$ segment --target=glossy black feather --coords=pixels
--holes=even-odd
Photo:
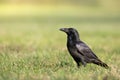
[[[72,28],[61,28],[60,30],[66,33],[67,35],[67,47],[70,54],[73,58],[77,64],[78,68],[80,65],[80,63],[85,66],[86,66],[87,63],[93,63],[99,65],[103,67],[108,68],[108,65],[101,61],[93,52],[85,43],[80,40],[79,35],[79,34],[76,29]]]

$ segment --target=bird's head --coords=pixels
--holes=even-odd
[[[60,32],[61,31],[65,32],[68,36],[69,37],[74,38],[72,39],[77,39],[78,40],[79,39],[79,35],[78,31],[74,28],[60,28]]]

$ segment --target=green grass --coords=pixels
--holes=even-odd
[[[56,80],[120,80],[120,62],[119,58],[120,54],[120,23],[119,10],[115,9],[116,11],[110,9],[98,7],[78,7],[80,8],[72,7],[73,8],[64,6],[59,8],[54,6],[50,7],[41,7],[37,5],[36,6],[20,5],[19,6],[15,5],[11,6],[7,4],[8,5],[0,5],[0,80]],[[76,64],[72,58],[69,54],[66,47],[66,34],[58,30],[62,27],[73,27],[77,29],[79,31],[81,40],[82,40],[88,44],[99,58],[110,66],[110,69],[107,69],[107,70],[103,68],[93,64],[89,64],[85,67],[82,66],[78,69],[76,66]]]
[[[23,24],[19,23],[21,24],[7,24],[9,25],[2,24],[0,28],[0,80],[7,80],[5,79],[14,80],[65,80],[85,80],[83,79],[90,80],[103,80],[101,79],[108,80],[119,80],[120,78],[120,68],[119,70],[120,64],[119,59],[120,53],[120,49],[119,51],[120,45],[120,36],[119,38],[120,32],[120,23],[116,24],[112,23],[108,24],[101,24],[103,23],[97,24],[90,24],[86,23],[80,24],[52,24],[51,25],[47,24],[45,25],[37,23],[36,24],[32,23],[27,24]],[[85,67],[82,66],[80,69],[77,68],[75,63],[69,54],[66,48],[66,35],[58,30],[61,27],[66,27],[66,25],[68,26],[67,27],[74,25],[79,31],[81,39],[85,41],[93,50],[100,59],[105,62],[111,67],[107,70],[93,64],[89,64]]]

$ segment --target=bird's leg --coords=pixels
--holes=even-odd
[[[85,66],[84,67],[86,66],[86,62],[81,63]]]
[[[85,68],[86,64],[86,63],[82,57],[81,62],[84,66]]]
[[[80,68],[80,64],[81,63],[77,62],[77,67]]]

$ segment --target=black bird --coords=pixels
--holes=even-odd
[[[100,60],[94,53],[84,42],[80,40],[79,35],[79,34],[76,29],[72,28],[61,28],[60,31],[62,31],[66,33],[67,35],[67,47],[70,54],[76,62],[78,67],[82,64],[82,65],[86,66],[87,63],[93,63],[106,68],[109,68],[109,66],[105,63]]]

